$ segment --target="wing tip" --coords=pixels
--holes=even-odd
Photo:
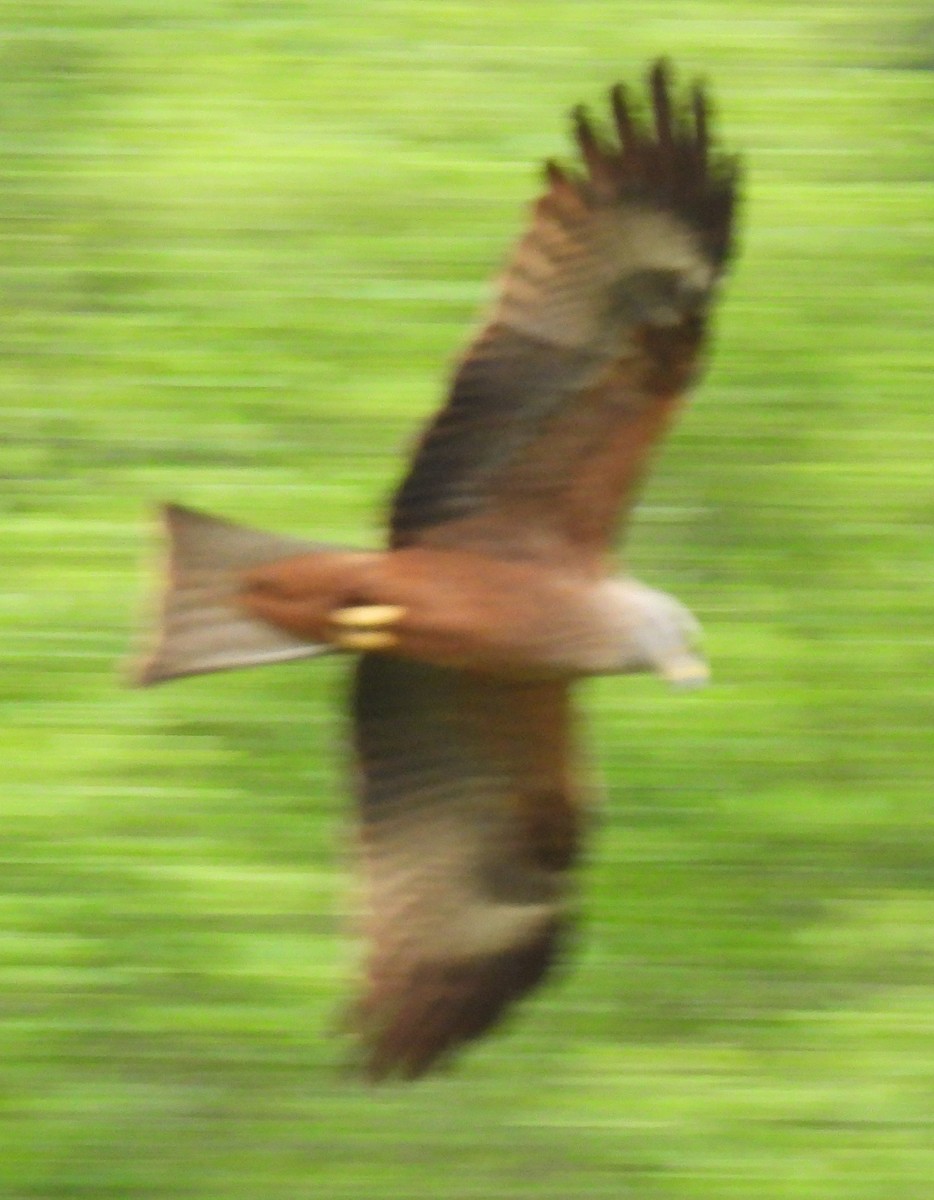
[[[736,192],[741,174],[740,156],[724,153],[711,133],[712,109],[706,83],[698,77],[682,88],[678,85],[675,67],[664,55],[650,63],[645,78],[645,101],[633,103],[629,89],[620,80],[609,89],[608,99],[615,138],[608,140],[582,104],[571,109],[573,136],[585,168],[584,178],[546,164],[546,175],[553,193],[572,182],[579,194],[599,203],[650,197],[673,209],[700,232],[712,258],[719,265],[729,257]]]
[[[359,1006],[354,1021],[362,1040],[362,1073],[370,1082],[413,1081],[447,1067],[459,1050],[500,1023],[515,1001],[542,982],[556,959],[562,939],[563,923],[555,917],[530,941],[496,954],[449,962],[426,962],[412,968],[404,977],[371,983],[370,991]]]

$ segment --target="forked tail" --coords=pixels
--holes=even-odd
[[[258,531],[176,505],[165,505],[161,513],[168,541],[167,581],[160,605],[155,634],[145,656],[131,667],[130,681],[140,687],[179,677],[313,657],[330,651],[330,646],[301,640],[251,615],[238,602],[242,574],[246,570],[292,556],[334,549],[323,544]]]

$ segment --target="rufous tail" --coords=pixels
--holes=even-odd
[[[162,507],[161,515],[168,542],[167,581],[161,600],[154,636],[144,656],[130,667],[130,683],[145,686],[179,677],[314,657],[332,650],[328,645],[301,640],[249,614],[238,602],[243,571],[295,555],[335,550],[325,544],[269,534],[173,504]]]

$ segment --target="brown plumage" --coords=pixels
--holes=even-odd
[[[583,171],[546,163],[546,187],[500,281],[488,318],[459,363],[446,403],[426,430],[391,507],[388,551],[360,552],[271,539],[183,509],[166,510],[172,553],[160,638],[137,675],[140,682],[337,651],[360,652],[353,690],[353,721],[362,819],[360,854],[368,891],[366,926],[370,944],[366,988],[354,1012],[370,1075],[416,1077],[495,1023],[509,1004],[541,980],[561,943],[570,903],[568,873],[577,853],[587,808],[571,729],[570,692],[574,680],[587,674],[652,670],[677,682],[704,676],[693,619],[676,601],[610,571],[610,547],[635,498],[653,451],[698,372],[708,310],[730,251],[737,164],[711,148],[704,92],[674,93],[663,63],[649,75],[649,116],[637,114],[621,85],[609,93],[614,132],[606,136],[578,109],[572,119]]]
[[[366,655],[358,666],[354,699],[357,753],[364,780],[362,852],[372,898],[367,923],[372,946],[367,992],[359,1008],[359,1025],[369,1049],[371,1074],[418,1075],[451,1046],[486,1031],[508,1003],[540,980],[554,952],[565,895],[563,878],[577,847],[580,800],[572,769],[566,683],[503,681],[377,655]]]

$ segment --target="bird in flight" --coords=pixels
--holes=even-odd
[[[578,165],[545,165],[545,188],[501,277],[485,320],[456,366],[444,405],[428,425],[392,501],[386,549],[357,551],[263,533],[172,505],[163,510],[169,545],[168,579],[152,649],[136,670],[137,684],[333,652],[353,654],[352,722],[359,809],[359,861],[365,884],[368,951],[363,990],[354,1013],[366,1070],[372,1078],[419,1076],[492,1027],[513,1002],[540,982],[559,951],[573,904],[570,878],[589,804],[575,734],[570,692],[578,679],[597,674],[650,671],[677,683],[700,681],[707,674],[694,617],[674,599],[616,571],[613,552],[654,450],[700,370],[708,317],[730,253],[739,168],[711,139],[704,87],[678,88],[661,61],[648,72],[647,97],[634,102],[621,84],[610,90],[610,130],[596,126],[581,108],[572,114]]]

